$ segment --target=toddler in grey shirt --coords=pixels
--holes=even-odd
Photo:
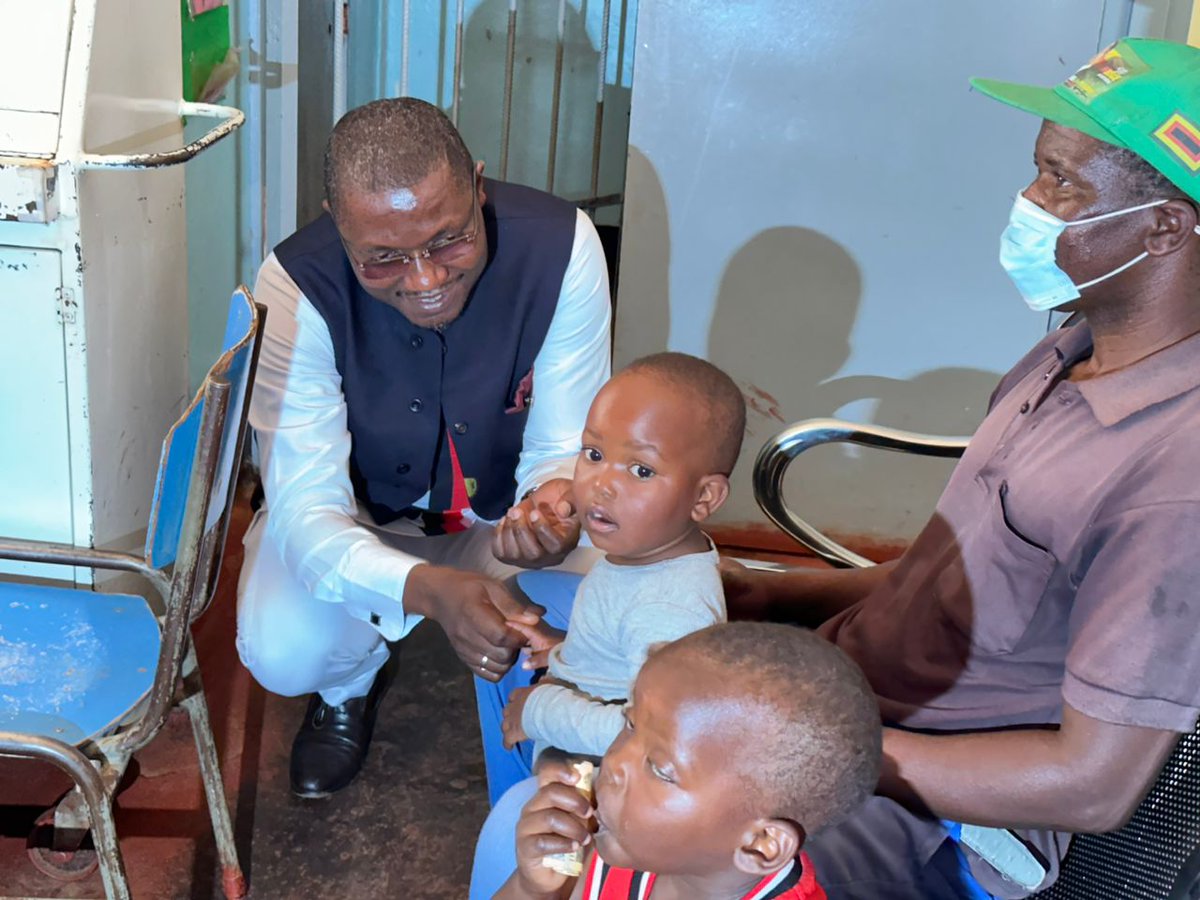
[[[681,353],[661,353],[638,360],[610,380],[598,394],[589,411],[573,481],[574,506],[593,545],[607,554],[581,582],[565,634],[541,622],[538,626],[509,623],[529,639],[528,667],[548,666],[548,675],[532,687],[515,690],[505,709],[503,727],[506,747],[528,738],[535,740],[535,759],[549,745],[569,753],[601,757],[623,726],[623,706],[651,645],[671,641],[727,618],[716,549],[700,527],[727,499],[730,474],[739,453],[745,426],[745,401],[731,377],[704,360]]]

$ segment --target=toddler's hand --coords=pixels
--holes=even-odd
[[[512,507],[495,527],[492,544],[493,553],[500,561],[527,568],[543,568],[561,563],[579,541],[580,523],[574,507],[571,479],[557,478],[544,483],[530,496]]]
[[[548,667],[550,651],[565,639],[566,632],[548,625],[544,620],[540,620],[535,626],[519,621],[511,621],[507,623],[510,628],[524,635],[528,643],[526,648],[528,656],[521,664],[522,669],[531,670]]]
[[[528,739],[522,725],[523,710],[529,695],[538,685],[515,689],[510,695],[508,702],[504,709],[502,724],[503,744],[506,749],[512,749],[516,744]]]
[[[563,760],[553,760],[540,765],[538,775],[540,788],[523,810],[516,829],[517,878],[524,890],[533,895],[552,895],[561,890],[571,879],[543,865],[543,858],[551,854],[571,852],[591,843],[591,822],[594,818],[593,806],[573,787],[580,775]]]

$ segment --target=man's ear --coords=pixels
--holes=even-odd
[[[728,476],[721,474],[710,474],[702,477],[698,485],[697,498],[692,509],[691,518],[696,522],[701,522],[713,515],[724,503],[728,497],[730,488]]]
[[[764,877],[782,869],[789,861],[797,856],[804,842],[804,831],[798,824],[785,819],[760,819],[753,823],[741,846],[735,852],[734,862],[738,870],[753,876]]]
[[[478,201],[481,206],[486,203],[486,194],[483,183],[483,175],[485,167],[485,163],[482,159],[475,163],[474,169],[478,185]]]
[[[331,208],[327,199],[323,199],[321,205],[324,212],[332,215]]]
[[[1164,256],[1185,245],[1195,237],[1194,229],[1200,222],[1196,207],[1186,200],[1179,199],[1169,201],[1155,208],[1156,218],[1154,230],[1146,237],[1145,248],[1150,254],[1156,256]]]

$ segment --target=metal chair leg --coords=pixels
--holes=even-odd
[[[92,827],[92,837],[99,856],[101,875],[107,897],[111,900],[130,900],[131,896],[118,843],[112,811],[111,798],[102,792],[94,796],[85,788],[84,794],[87,798]]]
[[[181,701],[189,716],[197,748],[198,759],[222,872],[222,887],[227,900],[242,900],[246,895],[246,883],[239,861],[219,766],[219,762],[200,673],[193,649],[190,645],[184,665],[184,695]]]
[[[111,800],[102,775],[88,758],[75,747],[61,742],[35,736],[0,733],[0,754],[36,759],[51,763],[69,775],[79,788],[87,805],[93,840],[99,858],[102,880],[108,900],[132,900],[118,844]]]

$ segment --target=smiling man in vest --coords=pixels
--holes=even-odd
[[[523,638],[504,624],[509,619],[537,620],[537,611],[501,581],[522,565],[586,568],[592,551],[574,550],[580,529],[570,505],[569,482],[589,402],[609,375],[610,305],[603,253],[593,225],[574,205],[532,189],[486,179],[449,120],[435,106],[409,98],[376,101],[347,113],[330,136],[325,163],[326,214],[281,243],[260,269],[255,296],[270,308],[250,415],[262,468],[265,502],[248,531],[239,595],[238,648],[243,661],[264,688],[283,695],[313,694],[291,752],[291,788],[299,797],[323,797],[347,785],[363,765],[385,683],[389,646],[427,617],[441,625],[460,659],[479,677],[496,682],[512,665]],[[503,560],[492,554],[493,523],[506,515],[520,545]]]

